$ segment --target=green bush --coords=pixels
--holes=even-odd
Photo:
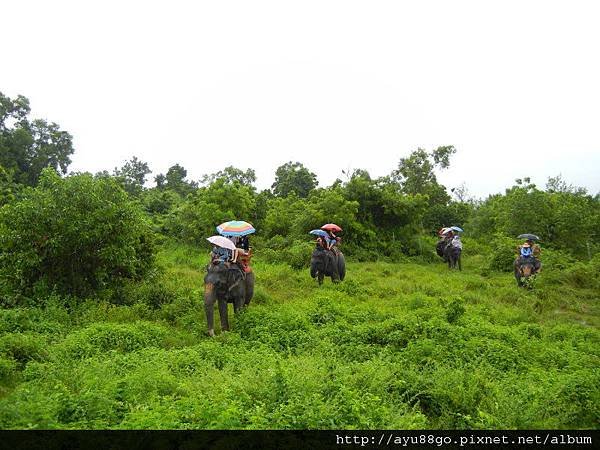
[[[139,304],[146,305],[152,309],[157,309],[164,305],[172,304],[178,297],[184,294],[181,290],[176,288],[166,277],[156,274],[140,282],[129,281],[125,283],[118,289],[111,293],[110,297],[111,303],[128,305]]]
[[[139,322],[131,324],[98,323],[79,331],[70,334],[61,345],[61,353],[68,358],[83,358],[112,350],[120,352],[130,352],[147,347],[158,347],[165,345],[169,332],[165,327],[149,323]]]
[[[46,342],[44,338],[36,334],[26,333],[8,333],[0,338],[0,355],[11,358],[22,368],[31,360],[43,360],[47,355],[46,346]]]
[[[492,250],[489,256],[489,260],[488,265],[490,269],[505,272],[509,272],[513,270],[516,256],[516,250],[517,244],[514,240],[502,235],[497,234],[490,244]]]
[[[17,371],[18,365],[16,360],[10,357],[0,356],[0,384],[4,384],[8,382],[13,378]]]
[[[446,318],[449,323],[453,323],[457,321],[466,311],[464,304],[464,302],[462,298],[457,297],[452,300],[446,307]]]
[[[573,264],[561,273],[561,279],[569,285],[580,288],[595,288],[600,289],[600,265],[598,262],[598,257],[597,259],[589,263],[578,262]]]
[[[285,263],[296,269],[302,269],[309,266],[312,253],[314,246],[312,242],[296,240],[292,242],[284,242],[280,236],[276,236],[267,242],[270,247],[260,249],[257,254],[261,260],[267,261],[272,263],[275,262]]]
[[[108,178],[95,179],[90,175],[75,175],[63,179],[50,169],[45,169],[37,188],[24,191],[20,200],[6,206],[0,210],[0,282],[5,300],[21,296],[44,296],[53,291],[65,295],[88,296],[115,285],[124,279],[141,279],[153,264],[153,236],[148,222],[139,206],[132,202],[115,180]]]

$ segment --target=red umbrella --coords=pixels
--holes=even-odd
[[[322,226],[321,229],[335,232],[339,232],[342,231],[342,228],[337,225],[333,223],[329,223]]]

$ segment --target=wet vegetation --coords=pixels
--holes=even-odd
[[[257,192],[254,170],[229,167],[193,182],[179,163],[155,177],[154,187],[147,187],[148,165],[135,157],[111,173],[65,175],[73,152],[71,136],[53,123],[29,119],[29,102],[23,97],[12,99],[0,94],[0,428],[87,428],[91,429],[198,428],[299,429],[310,428],[458,428],[597,428],[600,417],[600,318],[600,197],[566,183],[561,177],[550,178],[543,190],[527,179],[517,180],[506,192],[475,200],[462,186],[449,189],[439,184],[434,173],[449,166],[454,146],[414,150],[387,176],[372,178],[365,170],[352,170],[330,186],[318,187],[316,175],[298,162],[279,166],[272,188]],[[255,294],[249,308],[230,318],[231,331],[207,337],[202,282],[210,248],[204,238],[215,233],[215,224],[234,219],[250,220],[258,232],[251,237],[254,252]],[[308,265],[313,245],[307,231],[331,221],[344,227],[341,246],[348,260],[345,282],[320,286],[309,277]],[[542,239],[542,271],[529,289],[518,288],[511,272],[519,233],[537,233]],[[464,227],[462,271],[451,270],[435,255],[436,229],[450,225]]]

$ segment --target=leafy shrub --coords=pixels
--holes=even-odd
[[[61,345],[61,353],[70,358],[83,358],[111,350],[122,352],[130,352],[147,347],[158,347],[165,344],[169,331],[164,327],[149,323],[140,322],[133,324],[126,324],[98,323],[79,331],[70,334]]]
[[[296,269],[302,269],[309,266],[314,245],[310,242],[297,240],[290,243],[289,242],[284,244],[283,240],[278,236],[276,236],[269,240],[267,244],[273,247],[261,249],[259,253],[260,259],[271,262],[280,262],[285,263]]]
[[[13,359],[22,369],[29,360],[42,360],[47,356],[46,347],[46,343],[44,339],[38,335],[27,333],[8,333],[0,338],[0,354]]]
[[[491,252],[489,256],[489,262],[488,264],[490,269],[505,272],[509,272],[513,270],[514,265],[514,261],[516,257],[516,249],[517,245],[514,240],[498,234],[491,242]]]
[[[172,212],[165,220],[164,227],[168,234],[190,244],[205,244],[205,238],[215,233],[215,226],[228,220],[232,220],[238,217],[252,217],[255,204],[254,192],[252,187],[235,182],[231,183],[224,179],[218,179],[207,187],[203,187],[193,192],[179,205]]]
[[[164,305],[171,304],[181,295],[180,290],[175,288],[164,276],[156,275],[140,282],[125,282],[123,286],[116,290],[111,295],[111,303],[131,305],[137,303],[146,305],[153,309],[157,309]]]
[[[589,263],[580,262],[572,263],[561,273],[561,280],[574,287],[583,288],[600,288],[600,254],[594,257]]]
[[[313,244],[309,242],[296,241],[284,252],[283,257],[284,262],[288,263],[292,268],[298,269],[307,268],[310,264],[311,255],[313,250]]]
[[[450,301],[450,302],[446,307],[446,318],[449,323],[455,323],[466,311],[464,304],[463,298],[456,297]]]
[[[10,380],[14,376],[17,371],[17,361],[10,357],[0,356],[0,383],[4,384]]]
[[[131,202],[116,181],[109,178],[94,179],[91,175],[76,175],[61,179],[52,169],[46,169],[42,174],[38,187],[24,191],[21,199],[6,206],[0,212],[0,280],[5,291],[5,297],[43,295],[53,291],[66,295],[86,296],[117,284],[124,279],[140,279],[153,264],[153,236],[149,225],[140,207]]]

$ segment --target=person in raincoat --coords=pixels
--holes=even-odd
[[[224,263],[228,261],[232,260],[233,255],[231,250],[221,247],[214,245],[211,254],[211,262],[215,264],[222,262]]]
[[[328,236],[326,237],[327,249],[330,250],[335,251],[334,246],[339,242],[340,238],[335,235],[333,231],[334,230],[327,230],[327,232]]]
[[[535,243],[532,239],[527,239],[525,242],[517,247],[518,258],[523,257],[529,257],[533,258],[534,263],[534,267],[535,273],[539,273],[541,269],[541,263],[540,259],[541,249],[539,245]]]

